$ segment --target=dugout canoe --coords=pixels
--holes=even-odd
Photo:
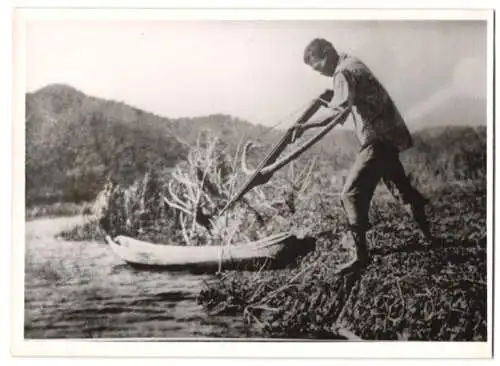
[[[254,242],[221,246],[187,246],[160,244],[156,244],[139,240],[125,236],[118,236],[114,238],[107,236],[106,240],[114,253],[127,263],[137,268],[169,270],[183,270],[203,272],[213,272],[222,269],[258,270],[262,268],[280,268],[289,266],[299,258],[314,249],[316,239],[312,238],[300,239],[288,233],[279,233]]]

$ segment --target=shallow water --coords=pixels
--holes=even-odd
[[[87,338],[91,337],[126,338],[189,338],[248,337],[249,334],[240,317],[208,316],[195,301],[204,280],[210,277],[178,272],[153,272],[136,270],[125,264],[102,242],[69,242],[54,238],[55,234],[82,222],[82,217],[71,218],[43,219],[27,222],[26,226],[25,289],[25,338]]]

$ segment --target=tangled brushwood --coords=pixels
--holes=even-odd
[[[277,173],[271,183],[256,187],[231,209],[226,211],[222,216],[218,214],[252,172],[248,165],[257,160],[251,157],[253,151],[260,148],[257,144],[250,142],[239,145],[234,152],[221,140],[211,132],[203,132],[189,151],[186,161],[180,163],[174,168],[160,173],[150,172],[130,186],[125,187],[109,182],[96,200],[95,213],[101,229],[111,236],[126,235],[152,242],[182,245],[204,245],[242,243],[260,239],[278,232],[300,231],[300,235],[306,235],[301,217],[297,217],[298,208],[309,201],[307,190],[312,181],[313,160],[301,164],[291,163],[286,171]],[[309,221],[314,222],[312,211]]]

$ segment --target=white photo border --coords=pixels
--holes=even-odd
[[[11,350],[13,355],[26,356],[134,357],[231,358],[455,358],[488,358],[492,356],[493,292],[493,273],[494,203],[492,197],[494,190],[494,123],[493,94],[494,88],[493,41],[494,13],[490,10],[466,9],[442,10],[374,9],[370,10],[354,9],[155,9],[17,9],[14,16],[14,44],[13,135],[13,182],[12,309]],[[70,340],[25,340],[23,335],[24,323],[24,302],[25,174],[24,170],[25,152],[25,90],[26,80],[25,27],[29,20],[42,19],[153,20],[304,20],[338,20],[342,19],[357,20],[456,20],[460,19],[483,20],[487,22],[487,81],[487,130],[488,140],[487,167],[488,189],[487,226],[488,330],[486,342],[391,342],[382,341],[348,342],[254,340],[216,339],[211,340],[185,339],[174,340],[170,339],[146,341],[140,339]]]

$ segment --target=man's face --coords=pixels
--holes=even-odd
[[[333,76],[334,70],[335,67],[333,58],[331,53],[327,53],[321,57],[319,56],[314,56],[310,58],[309,64],[314,70],[326,76]]]

